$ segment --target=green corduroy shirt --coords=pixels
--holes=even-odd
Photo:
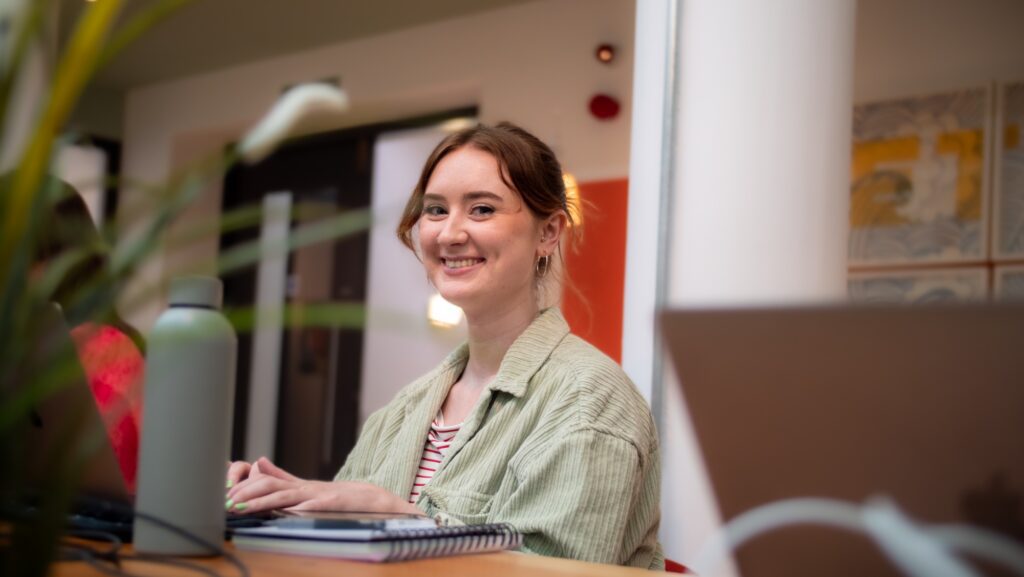
[[[572,333],[558,308],[544,310],[508,349],[496,377],[481,394],[431,481],[424,487],[416,505],[445,525],[508,522],[524,534],[523,550],[537,554],[663,570],[664,559],[657,535],[660,518],[660,455],[655,427],[647,404],[617,363]],[[448,356],[440,366],[404,388],[388,405],[369,416],[357,444],[334,479],[371,482],[405,499],[410,493],[430,424],[468,361],[468,347],[464,344]]]

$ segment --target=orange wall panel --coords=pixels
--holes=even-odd
[[[569,281],[563,292],[562,310],[573,332],[588,341],[616,361],[621,363],[622,331],[626,243],[628,179],[579,183],[580,197],[583,201],[583,239],[576,252],[565,248],[566,269]]]

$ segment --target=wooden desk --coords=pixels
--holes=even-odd
[[[248,568],[252,577],[403,577],[497,577],[501,576],[544,577],[650,577],[653,573],[645,570],[538,556],[515,552],[501,552],[379,564],[236,550],[228,545]],[[134,574],[158,577],[195,577],[201,575],[195,571],[152,563],[126,562],[122,568]],[[55,565],[51,575],[55,577],[108,577],[83,562],[62,562]],[[238,573],[235,567],[222,558],[204,560],[188,558],[200,562],[224,577],[237,577]],[[132,548],[127,547],[125,552],[130,553]]]

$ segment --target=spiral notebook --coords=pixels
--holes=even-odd
[[[522,536],[509,524],[499,524],[422,528],[382,528],[370,530],[363,528],[322,528],[270,523],[266,526],[236,529],[233,533],[233,540],[237,549],[377,562],[382,562],[498,551],[518,548],[522,543]]]

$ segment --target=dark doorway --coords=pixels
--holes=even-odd
[[[358,412],[362,330],[298,327],[283,332],[275,453],[277,464],[299,476],[310,478],[328,478],[354,444]],[[346,210],[367,207],[370,203],[373,134],[349,132],[325,135],[291,144],[254,166],[237,166],[225,178],[223,211],[261,203],[266,194],[290,192],[293,206],[303,206],[304,219],[326,218]],[[365,231],[330,243],[310,246],[288,254],[285,299],[291,305],[365,300],[368,235]],[[241,457],[244,449],[253,343],[252,335],[244,332],[239,334],[239,359],[232,455]],[[246,307],[255,304],[257,269],[252,267],[225,277],[225,307]],[[220,250],[260,238],[256,227],[223,235]],[[305,276],[313,259],[320,259],[320,274],[315,280]],[[332,449],[324,460],[324,444]]]
[[[362,365],[363,328],[297,327],[285,330],[282,337],[275,448],[276,463],[300,477],[326,479],[334,476],[354,445],[357,433]],[[287,145],[254,166],[236,166],[225,176],[222,211],[226,213],[247,206],[260,205],[267,194],[290,192],[293,206],[304,206],[303,223],[310,221],[305,215],[312,211],[315,218],[326,218],[347,210],[370,207],[374,143],[378,135],[387,132],[430,125],[453,118],[476,116],[475,107],[405,121],[354,128],[310,137]],[[292,306],[344,301],[365,304],[368,269],[369,230],[331,242],[307,247],[288,254],[285,300]],[[232,446],[233,459],[244,457],[249,404],[253,339],[250,333],[240,331]],[[253,266],[223,277],[225,307],[252,307],[256,300],[257,267]],[[260,238],[258,226],[226,233],[221,237],[220,252]]]

